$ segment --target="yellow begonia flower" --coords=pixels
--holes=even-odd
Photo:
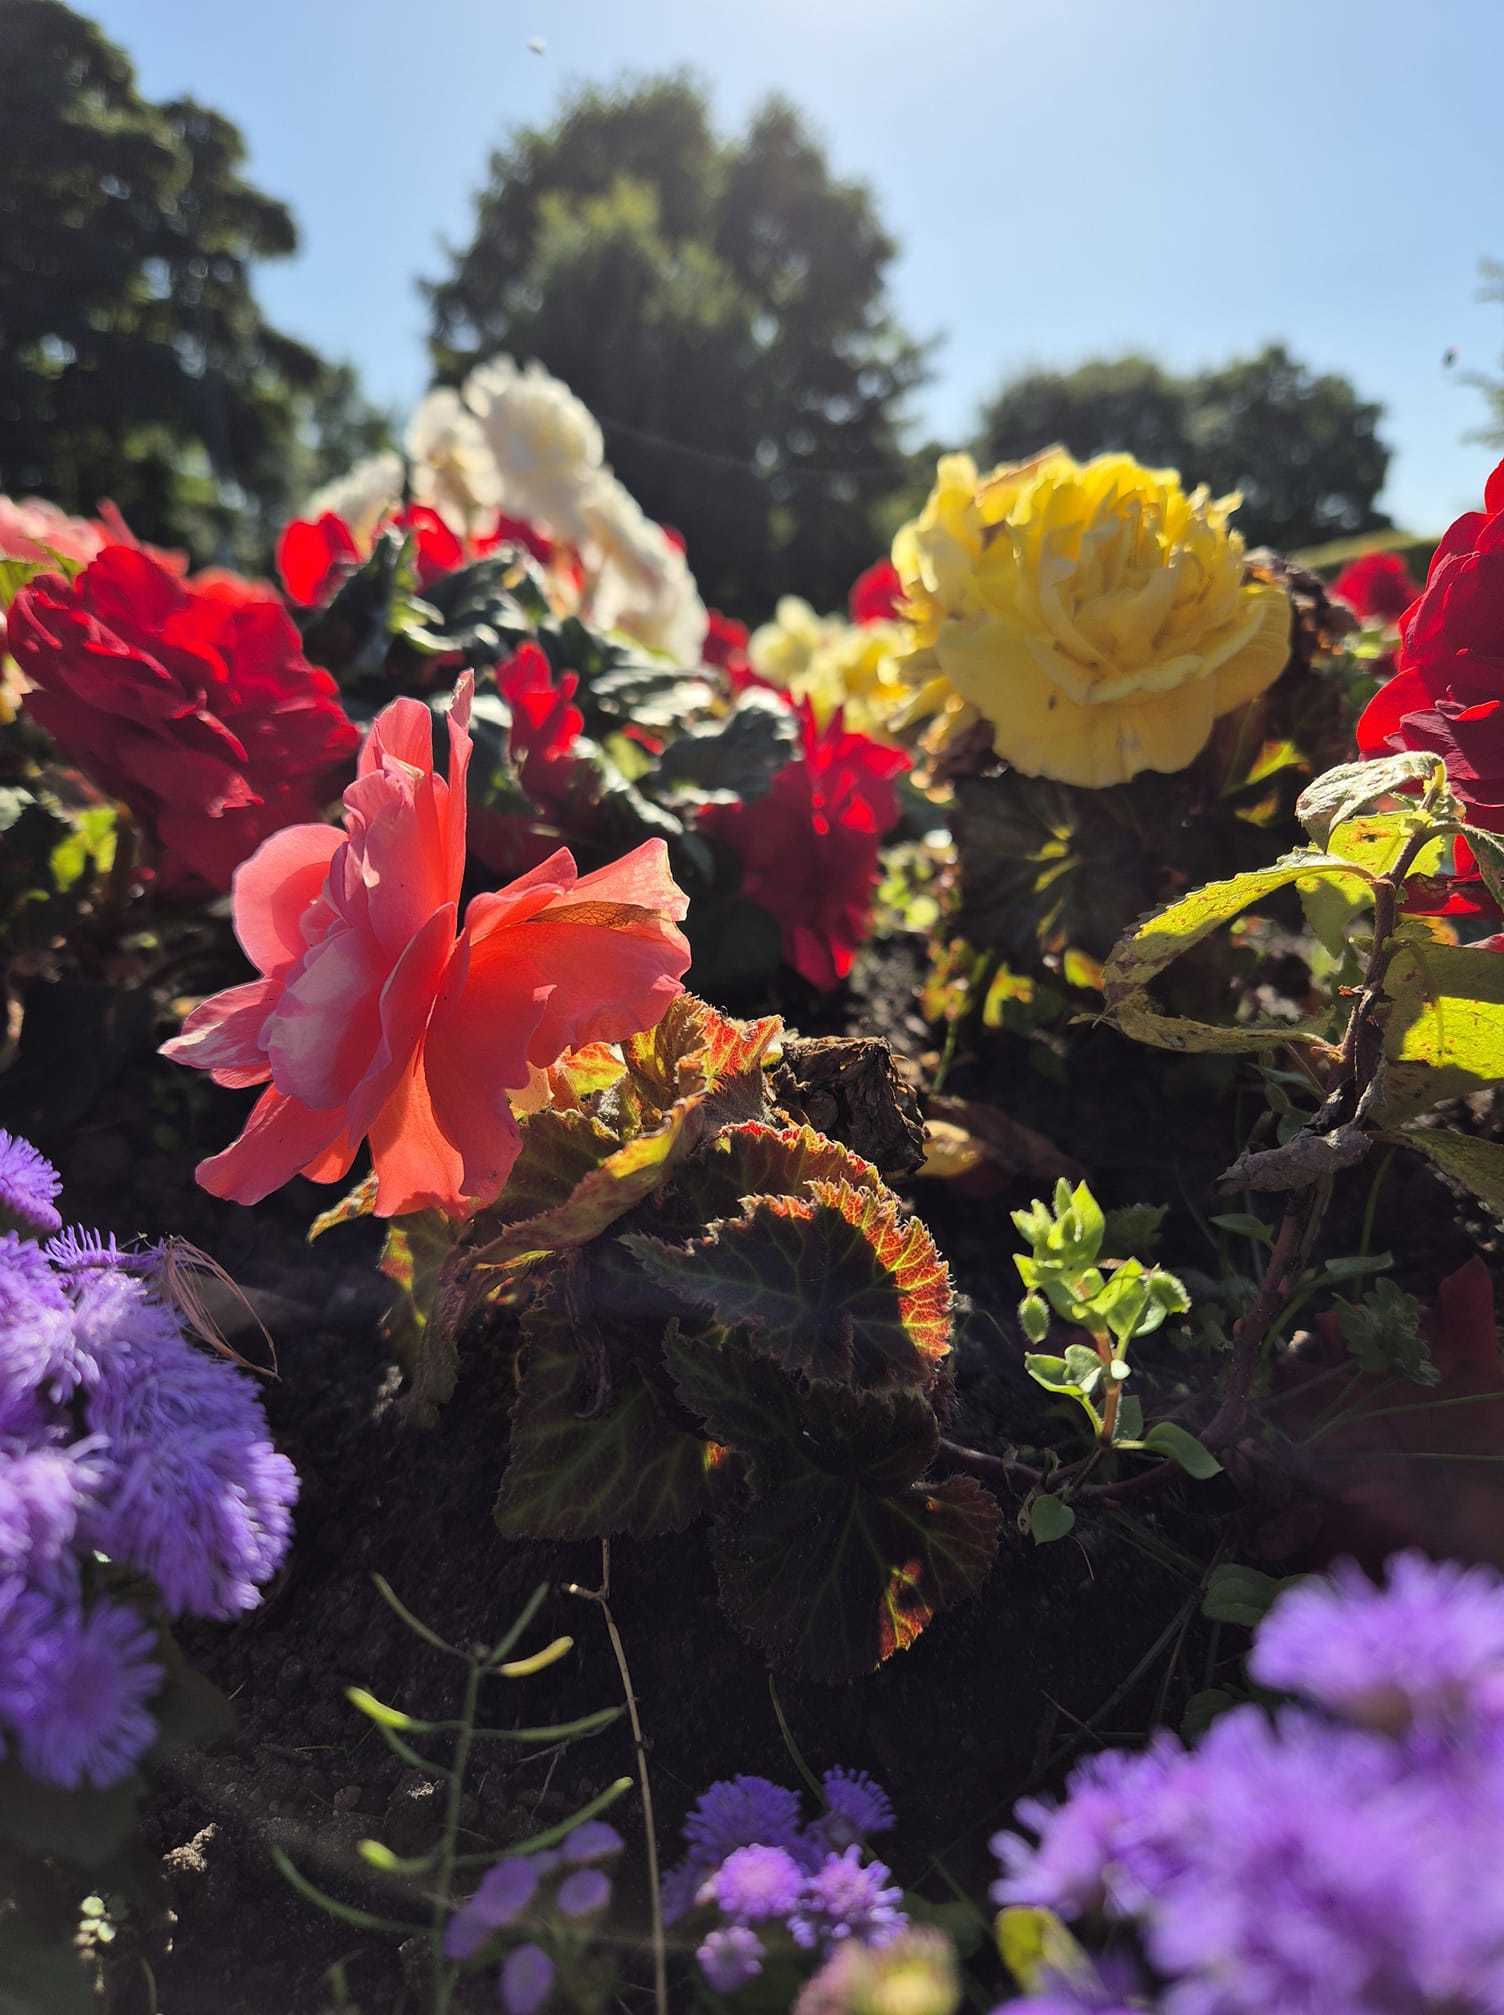
[[[1120,783],[1142,771],[1179,772],[1204,749],[1216,719],[1260,694],[1290,659],[1292,611],[1281,587],[1244,579],[1242,538],[1226,522],[1241,499],[1185,492],[1175,471],[1148,469],[1126,454],[1103,454],[1082,465],[1058,448],[981,477],[969,455],[944,456],[924,512],[896,535],[892,555],[902,579],[915,641],[900,669],[917,694],[908,718],[942,708],[941,734],[954,736],[980,717],[990,723],[995,751],[1021,773],[1095,788]]]
[[[899,660],[911,643],[908,625],[895,621],[878,621],[857,625],[837,615],[821,617],[802,599],[788,595],[778,601],[774,620],[753,632],[748,647],[752,666],[759,675],[810,703],[818,726],[823,728],[839,707],[847,729],[886,741],[893,741],[893,716],[912,702],[913,694],[899,671]]]

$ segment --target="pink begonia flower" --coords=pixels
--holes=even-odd
[[[236,936],[262,976],[201,1002],[162,1052],[232,1087],[267,1084],[239,1140],[198,1166],[198,1182],[212,1193],[251,1205],[299,1173],[329,1183],[345,1175],[363,1138],[370,1140],[382,1217],[431,1208],[462,1217],[496,1199],[521,1146],[511,1093],[537,1103],[542,1073],[568,1049],[654,1027],[681,988],[690,948],[676,925],[688,909],[660,839],[583,878],[563,848],[506,888],[474,896],[457,931],[466,849],[466,777],[473,678],[461,678],[449,718],[449,779],[434,774],[430,710],[410,697],[393,701],[375,720],[360,754],[356,781],[344,792],[345,828],[297,824],[270,837],[234,875],[233,902]]]

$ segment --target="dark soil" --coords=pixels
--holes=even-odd
[[[109,1966],[115,2010],[146,2010],[145,1958],[163,2015],[306,2015],[338,2005],[328,1973],[338,1962],[362,2015],[418,2010],[424,1951],[326,1917],[290,1890],[270,1859],[274,1844],[335,1895],[383,1915],[422,1918],[421,1904],[363,1870],[355,1842],[373,1834],[402,1855],[422,1850],[436,1831],[438,1780],[403,1766],[344,1695],[355,1684],[423,1716],[456,1712],[459,1667],[406,1632],[372,1585],[379,1572],[424,1621],[454,1642],[494,1641],[538,1582],[552,1587],[530,1643],[565,1630],[578,1640],[571,1658],[489,1703],[500,1722],[562,1721],[621,1699],[618,1676],[598,1610],[563,1591],[600,1580],[600,1551],[502,1540],[490,1516],[504,1457],[509,1390],[505,1356],[493,1346],[464,1353],[458,1392],[433,1431],[411,1427],[377,1326],[385,1300],[371,1224],[344,1227],[309,1249],[305,1227],[329,1195],[300,1182],[252,1213],[219,1205],[191,1185],[193,1159],[232,1136],[244,1105],[150,1059],[139,1046],[62,1126],[48,1126],[44,1100],[25,1118],[64,1170],[69,1215],[129,1233],[179,1233],[211,1252],[239,1282],[276,1340],[280,1377],[265,1392],[275,1434],[302,1473],[296,1544],[263,1608],[238,1625],[185,1629],[184,1650],[234,1701],[237,1733],[163,1782],[145,1820],[161,1873],[160,1912],[138,1912]],[[840,1690],[780,1679],[776,1694],[800,1749],[815,1768],[866,1766],[890,1788],[901,1820],[889,1844],[897,1877],[937,1900],[985,1893],[987,1839],[1021,1791],[1053,1782],[1072,1749],[1178,1715],[1207,1676],[1211,1645],[1185,1565],[1239,1545],[1237,1498],[1224,1480],[1147,1499],[1134,1520],[1083,1517],[1069,1542],[1035,1549],[1006,1514],[1003,1547],[987,1587],[865,1682]],[[997,1038],[959,1056],[946,1090],[1003,1108],[1087,1169],[1106,1204],[1171,1203],[1162,1257],[1177,1269],[1212,1268],[1213,1254],[1188,1207],[1239,1148],[1244,1117],[1232,1080],[1183,1066],[1159,1073],[1108,1031],[1075,1031],[1065,1083],[1032,1066],[1029,1042]],[[687,1806],[712,1779],[746,1770],[797,1783],[762,1664],[721,1619],[706,1545],[694,1535],[613,1549],[611,1597],[640,1703],[665,1858]],[[919,1182],[911,1193],[952,1265],[960,1295],[957,1438],[992,1449],[1040,1431],[1040,1396],[1021,1371],[1009,1211],[1045,1186],[1025,1167],[962,1185]],[[559,1753],[483,1748],[463,1811],[471,1848],[503,1848],[634,1769],[625,1722]],[[1423,1170],[1394,1167],[1376,1228],[1418,1280],[1432,1281],[1476,1248],[1453,1197]],[[807,1033],[844,1026],[885,1035],[912,1060],[929,1040],[912,1007],[916,971],[901,943],[870,966],[858,994],[834,1005],[799,996],[782,1005]],[[629,1851],[619,1904],[627,1926],[647,1924],[640,1855]],[[634,1794],[613,1813],[632,1845],[642,1818]],[[1331,1229],[1341,1251],[1363,1197]],[[260,1343],[245,1325],[234,1336],[251,1356]]]

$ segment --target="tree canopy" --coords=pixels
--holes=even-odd
[[[896,496],[909,485],[910,464],[900,439],[904,399],[925,378],[924,349],[895,324],[886,296],[886,273],[896,251],[865,185],[839,179],[795,109],[770,99],[734,139],[715,134],[702,90],[676,74],[574,95],[550,127],[517,130],[492,157],[470,244],[452,251],[449,276],[429,286],[434,364],[449,382],[497,351],[542,361],[590,405],[602,424],[611,463],[651,516],[683,527],[701,589],[723,607],[759,615],[784,591],[830,606],[888,541]]]
[[[1386,475],[1390,452],[1377,433],[1383,407],[1360,398],[1348,379],[1336,373],[1317,374],[1275,342],[1251,357],[1198,373],[1176,376],[1142,355],[1090,361],[1070,371],[1034,371],[1005,384],[983,410],[979,453],[989,463],[1019,459],[1057,440],[1078,456],[1124,448],[1151,465],[1176,466],[1188,483],[1206,483],[1215,494],[1241,490],[1244,501],[1235,523],[1249,542],[1290,550],[1385,527],[1389,521],[1375,506]]]
[[[360,399],[352,373],[271,326],[260,312],[250,278],[255,261],[289,256],[297,239],[289,210],[245,179],[243,137],[229,120],[189,99],[154,103],[140,96],[130,60],[89,21],[56,0],[0,0],[0,72],[5,78],[5,144],[0,159],[0,488],[39,493],[81,513],[112,497],[141,536],[211,554],[258,560],[276,520],[321,470],[324,433],[337,453],[372,444],[385,425]]]

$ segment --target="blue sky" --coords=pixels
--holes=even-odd
[[[838,171],[870,180],[902,249],[893,274],[894,301],[910,328],[947,335],[915,421],[944,439],[964,438],[981,397],[1010,369],[1138,347],[1178,367],[1215,362],[1279,336],[1316,367],[1340,369],[1387,408],[1386,437],[1395,451],[1385,503],[1398,522],[1432,531],[1477,502],[1492,455],[1464,438],[1485,410],[1460,374],[1497,368],[1504,345],[1504,307],[1477,302],[1479,257],[1504,257],[1504,125],[1499,116],[1504,10],[1493,0],[1263,0],[1246,7],[1201,0],[635,0],[320,0],[79,0],[132,55],[151,96],[189,91],[235,118],[247,135],[254,178],[293,205],[303,236],[298,260],[262,271],[261,296],[283,326],[358,364],[373,395],[405,406],[424,386],[423,312],[412,281],[442,270],[441,240],[463,240],[490,148],[511,123],[546,121],[567,84],[688,63],[708,81],[721,124],[736,127],[769,88],[794,97],[825,141]]]

